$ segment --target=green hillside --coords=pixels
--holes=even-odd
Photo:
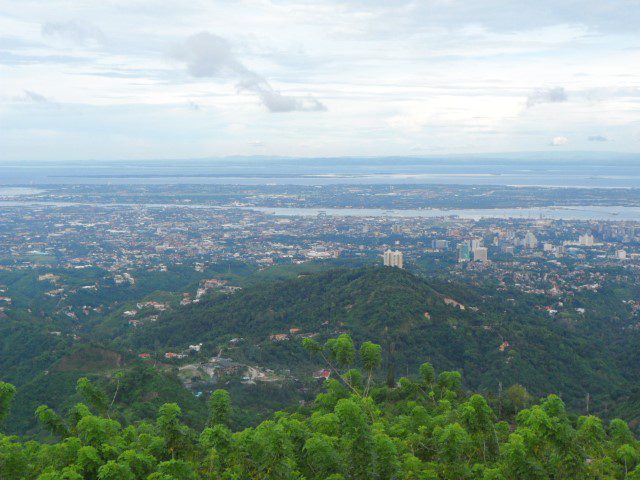
[[[536,398],[557,393],[575,413],[593,412],[608,418],[618,415],[637,426],[640,413],[638,330],[629,327],[628,307],[620,299],[630,296],[626,290],[605,285],[599,294],[585,293],[571,300],[567,312],[583,307],[587,313],[550,316],[544,307],[551,299],[498,289],[490,283],[472,284],[452,280],[434,272],[424,277],[393,268],[338,268],[320,265],[273,268],[235,278],[233,283],[244,288],[231,294],[215,288],[195,302],[180,306],[181,292],[188,291],[193,295],[198,284],[189,279],[164,292],[143,289],[138,296],[127,286],[109,303],[110,289],[98,292],[104,312],[81,313],[87,298],[65,300],[79,316],[73,319],[39,301],[38,293],[24,295],[24,306],[10,309],[0,323],[0,379],[18,387],[14,412],[6,425],[9,432],[42,435],[32,411],[43,402],[64,412],[78,400],[74,393],[76,379],[89,375],[114,399],[114,409],[121,418],[133,421],[150,417],[164,401],[178,401],[190,425],[199,426],[204,422],[204,398],[215,388],[224,387],[233,393],[240,407],[233,421],[238,428],[256,424],[277,409],[314,398],[320,383],[311,375],[322,366],[301,347],[305,336],[321,341],[346,332],[358,341],[371,339],[382,346],[382,366],[376,372],[377,380],[391,385],[427,360],[441,370],[460,370],[466,387],[494,398],[514,384],[522,384]],[[123,312],[136,308],[136,302],[153,299],[170,305],[164,313],[141,309],[137,317],[145,322],[133,327]],[[46,289],[28,273],[28,281],[16,276],[11,285],[24,284],[28,293],[34,284],[41,290]],[[220,375],[211,359],[219,356],[232,367]],[[185,358],[164,358],[167,352],[180,352]],[[139,378],[138,382],[120,383],[118,377]],[[202,343],[201,352],[189,351],[188,346]],[[148,321],[150,314],[158,314],[158,321]]]
[[[161,404],[153,420],[132,423],[117,417],[107,395],[84,377],[77,382],[77,394],[85,403],[77,403],[66,416],[44,405],[38,408],[35,415],[51,437],[50,443],[27,442],[0,433],[0,477],[4,480],[201,480],[210,479],[268,480],[498,480],[590,479],[633,480],[640,479],[640,444],[625,422],[616,418],[607,423],[592,415],[577,417],[568,413],[562,400],[554,394],[535,405],[521,387],[512,388],[496,401],[464,391],[459,372],[445,371],[438,374],[431,364],[423,363],[416,372],[391,387],[371,380],[381,363],[381,347],[369,341],[356,346],[345,333],[322,344],[308,338],[304,343],[310,354],[324,360],[333,377],[325,382],[324,389],[310,404],[279,412],[255,427],[238,430],[229,426],[235,409],[228,391],[218,389],[209,397],[206,427],[195,428],[183,421],[183,410],[175,403]],[[10,415],[14,386],[0,382],[0,423]]]
[[[535,395],[559,394],[573,408],[581,412],[585,407],[585,397],[589,394],[591,410],[602,412],[621,408],[620,395],[629,394],[634,371],[629,369],[629,377],[622,376],[618,363],[621,355],[610,352],[610,343],[619,340],[621,348],[628,348],[628,331],[619,330],[619,326],[601,319],[598,328],[588,319],[577,325],[559,321],[531,304],[529,298],[508,296],[487,288],[475,291],[467,286],[441,281],[436,284],[402,270],[387,268],[336,269],[337,270],[251,286],[233,295],[221,295],[169,312],[154,323],[131,333],[125,340],[136,350],[164,351],[203,341],[205,350],[214,355],[222,347],[238,360],[261,363],[272,367],[285,366],[297,371],[308,371],[315,367],[302,352],[296,338],[301,334],[316,334],[320,339],[346,332],[358,340],[370,339],[383,345],[383,368],[379,376],[393,378],[414,370],[421,361],[428,360],[440,369],[457,369],[462,371],[468,387],[497,395],[501,385],[505,388],[516,383],[524,385]],[[287,341],[275,342],[270,340],[270,335],[288,333],[292,328],[301,329]],[[239,348],[228,349],[228,340],[240,337],[245,339]],[[635,419],[640,412],[626,411],[628,418]]]

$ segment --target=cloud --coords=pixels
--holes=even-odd
[[[284,95],[273,89],[265,79],[257,78],[249,78],[238,83],[237,87],[239,91],[249,91],[256,94],[269,111],[274,112],[305,111],[327,111],[326,106],[316,99],[310,96],[302,98]]]
[[[607,142],[608,140],[608,138],[602,135],[590,135],[592,136],[588,136],[587,140],[591,142]]]
[[[189,74],[198,78],[207,78],[226,77],[236,79],[238,92],[247,91],[255,94],[270,112],[311,111],[325,111],[327,107],[314,97],[298,97],[285,95],[274,89],[264,77],[248,68],[237,59],[228,42],[220,36],[206,32],[200,32],[189,37],[184,44],[173,49],[170,56],[185,63]]]
[[[529,108],[534,106],[538,104],[547,103],[561,103],[567,101],[568,98],[565,89],[562,87],[554,87],[556,88],[544,89],[537,89],[528,96],[527,101],[527,107]]]
[[[554,147],[558,146],[562,146],[567,144],[569,140],[567,137],[563,136],[557,136],[553,138],[549,144],[549,145]]]
[[[193,100],[189,100],[187,103],[187,108],[194,111],[201,111],[202,109],[200,105],[194,101]]]
[[[38,106],[37,108],[41,109],[56,110],[60,108],[60,104],[59,104],[53,99],[49,97],[43,95],[35,91],[31,90],[24,89],[22,94],[13,96],[12,100],[18,104]]]
[[[92,42],[101,43],[105,43],[106,37],[99,28],[89,24],[84,24],[72,20],[64,22],[46,22],[41,27],[41,35],[48,37],[59,37],[77,43],[84,44]]]
[[[20,97],[20,100],[29,102],[38,103],[48,103],[49,101],[46,97],[36,92],[28,90],[24,90],[24,95]]]

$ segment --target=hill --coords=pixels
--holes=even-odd
[[[574,410],[583,411],[589,394],[589,409],[605,413],[622,408],[637,370],[620,368],[620,355],[611,354],[611,343],[618,342],[621,349],[629,348],[622,337],[630,334],[600,319],[597,328],[587,318],[580,324],[558,321],[542,309],[532,307],[528,298],[508,296],[492,290],[474,291],[467,286],[446,282],[432,283],[407,271],[389,268],[335,269],[334,270],[250,286],[232,295],[220,294],[165,314],[156,322],[137,329],[118,341],[130,345],[135,351],[152,351],[159,354],[170,349],[186,348],[190,344],[203,343],[203,354],[217,355],[221,349],[238,361],[252,362],[274,368],[289,368],[297,375],[306,375],[317,366],[302,352],[299,336],[313,336],[321,339],[347,332],[357,341],[371,339],[383,347],[383,368],[379,375],[391,380],[413,370],[425,359],[440,369],[460,369],[469,388],[495,395],[512,384],[522,384],[535,395],[559,394]],[[636,419],[640,414],[633,408],[625,412],[629,419]],[[229,344],[231,339],[242,339],[241,343]]]
[[[0,477],[4,480],[80,480],[84,478],[104,480],[193,480],[217,478],[272,480],[349,480],[438,479],[447,480],[640,479],[640,443],[623,420],[614,419],[607,423],[592,415],[576,417],[567,412],[561,399],[553,394],[536,406],[525,396],[511,393],[497,403],[462,389],[460,373],[446,370],[438,375],[431,364],[424,362],[411,378],[403,378],[392,387],[371,380],[381,361],[381,346],[367,341],[356,347],[349,336],[343,334],[322,344],[309,339],[304,342],[309,352],[327,360],[335,377],[325,382],[323,391],[310,404],[276,414],[253,428],[235,430],[229,427],[234,409],[229,392],[218,389],[209,396],[207,427],[195,429],[182,422],[182,410],[175,402],[160,405],[154,420],[131,423],[123,419],[116,420],[107,395],[85,378],[78,380],[77,392],[86,403],[78,403],[65,416],[46,406],[37,408],[36,417],[53,439],[45,444],[0,434]],[[0,382],[0,424],[9,415],[15,389],[11,384]]]

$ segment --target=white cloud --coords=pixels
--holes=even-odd
[[[68,21],[50,21],[43,24],[41,28],[41,32],[43,36],[58,37],[66,39],[78,43],[96,42],[101,43],[106,42],[106,36],[99,28],[89,24],[79,22],[74,20]]]
[[[22,97],[18,97],[19,100],[22,100],[35,103],[47,103],[49,100],[44,96],[36,92],[28,90],[24,90],[24,94]]]
[[[552,139],[549,145],[554,147],[567,145],[566,144],[570,141],[567,137],[563,136],[557,136],[553,138]]]
[[[302,98],[283,94],[275,90],[265,78],[246,67],[243,63],[239,61],[228,42],[220,36],[206,32],[201,32],[191,36],[181,45],[174,48],[171,54],[174,58],[185,63],[190,74],[195,77],[217,78],[230,77],[237,80],[237,88],[239,92],[246,91],[256,94],[265,107],[271,112],[312,111],[325,111],[326,107],[318,100],[310,96]]]
[[[548,89],[537,89],[528,96],[527,103],[527,107],[532,107],[538,104],[545,103],[561,103],[567,101],[568,97],[566,92],[563,87],[555,87]]]

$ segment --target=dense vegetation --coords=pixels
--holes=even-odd
[[[571,412],[597,414],[608,420],[616,415],[626,419],[635,431],[640,417],[640,373],[637,350],[638,330],[630,327],[632,319],[622,299],[638,296],[621,285],[604,285],[601,293],[586,292],[566,301],[567,311],[553,318],[540,308],[548,299],[511,291],[499,291],[490,283],[471,284],[442,277],[431,271],[427,278],[391,268],[329,268],[326,264],[276,266],[256,273],[239,265],[223,265],[202,273],[179,266],[166,272],[134,272],[136,285],[115,285],[103,270],[84,269],[65,276],[64,270],[55,271],[69,295],[63,299],[51,299],[42,293],[55,286],[36,279],[41,272],[0,272],[0,278],[15,301],[0,322],[0,380],[16,385],[17,392],[12,415],[5,421],[5,431],[45,438],[32,412],[43,402],[59,411],[66,411],[81,399],[75,388],[78,378],[88,377],[114,400],[111,416],[126,424],[153,417],[163,402],[180,402],[185,423],[198,430],[206,423],[206,395],[222,385],[233,394],[237,407],[232,417],[233,428],[255,425],[279,408],[312,398],[319,388],[311,373],[321,368],[318,359],[307,356],[295,334],[288,341],[274,342],[268,337],[297,328],[320,341],[347,332],[357,341],[371,340],[382,346],[382,361],[374,380],[394,383],[400,376],[416,370],[424,359],[440,370],[461,370],[465,388],[481,393],[492,403],[514,384],[522,384],[535,398],[558,393]],[[218,379],[219,385],[205,385],[200,399],[184,388],[177,368],[186,363],[204,362],[221,353],[243,364],[275,369],[284,380],[275,384],[244,385],[239,377]],[[223,278],[245,289],[232,295],[216,293],[203,297],[199,303],[179,307],[180,291],[195,292],[200,278]],[[133,329],[122,314],[144,299],[155,299],[171,305],[158,320]],[[202,341],[202,351],[178,362],[163,358],[165,351],[179,351]],[[173,291],[153,291],[154,277],[162,279],[158,285]],[[77,288],[95,282],[100,286],[96,291]],[[102,307],[100,312],[83,313],[84,307]],[[444,299],[454,299],[466,308],[445,303]],[[143,351],[152,356],[147,362],[137,357]],[[575,307],[585,308],[586,314],[575,313]],[[240,337],[244,340],[234,345],[228,341]],[[70,318],[66,312],[76,312],[77,318]]]
[[[234,432],[228,427],[232,410],[229,393],[217,389],[210,397],[208,426],[197,433],[181,421],[181,408],[173,402],[160,406],[155,421],[124,424],[112,417],[112,400],[85,378],[78,380],[77,389],[86,402],[75,405],[64,419],[46,405],[37,409],[37,418],[58,439],[52,443],[22,442],[19,438],[0,435],[0,479],[77,480],[294,479],[458,479],[499,480],[554,479],[640,479],[640,445],[624,421],[615,419],[606,424],[595,416],[570,417],[560,397],[552,395],[538,405],[530,405],[525,389],[513,387],[495,409],[481,394],[468,395],[463,389],[459,372],[446,371],[437,375],[430,363],[421,364],[417,375],[386,386],[373,380],[382,360],[382,347],[370,342],[363,342],[357,351],[349,335],[341,335],[322,344],[306,339],[305,347],[326,362],[333,374],[313,403],[294,411],[280,412],[256,427]],[[0,382],[0,422],[6,417],[15,388]]]
[[[615,290],[606,290],[597,301],[575,299],[575,306],[588,307],[588,314],[571,319],[552,317],[538,307],[542,300],[513,292],[499,293],[492,286],[471,288],[467,285],[421,278],[406,271],[389,268],[363,268],[359,269],[339,269],[289,280],[258,284],[232,296],[218,296],[167,314],[156,323],[132,333],[118,342],[129,342],[136,350],[174,348],[198,341],[214,352],[233,337],[245,337],[246,341],[232,353],[244,361],[291,368],[304,372],[314,368],[296,342],[269,342],[269,335],[299,328],[305,333],[316,333],[323,339],[344,331],[359,341],[370,339],[383,346],[383,376],[397,376],[418,367],[420,359],[427,359],[439,369],[462,370],[469,388],[496,395],[501,388],[520,382],[536,395],[561,394],[572,408],[586,413],[586,399],[589,394],[590,411],[609,415],[627,401],[638,378],[638,368],[628,364],[638,335],[627,328],[628,315]],[[625,413],[629,419],[640,417],[640,412],[628,408]],[[461,304],[446,304],[444,299],[453,299]]]

